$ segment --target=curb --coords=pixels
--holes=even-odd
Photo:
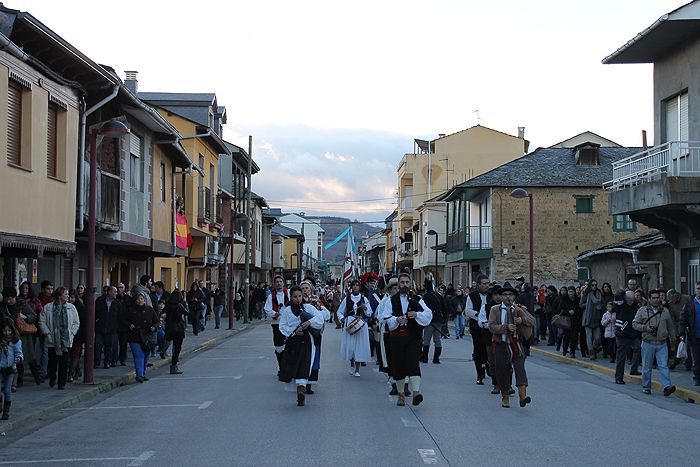
[[[132,370],[125,374],[113,377],[110,381],[92,385],[85,385],[81,383],[73,384],[82,387],[88,386],[91,388],[80,393],[55,402],[44,408],[30,412],[25,412],[19,417],[15,416],[9,420],[0,423],[0,436],[6,436],[7,433],[27,425],[30,421],[34,421],[91,399],[97,396],[111,391],[117,388],[133,383],[135,379],[135,371]],[[203,342],[188,350],[181,352],[181,358],[191,355],[217,345],[239,334],[252,328],[257,323],[247,323],[216,337]],[[170,359],[159,359],[153,362],[152,370],[158,369],[165,366],[169,366]]]
[[[570,364],[585,368],[591,369],[603,374],[614,377],[616,371],[611,368],[593,363],[587,360],[577,358],[575,359],[555,353],[537,348],[536,346],[531,346],[530,351],[564,363]],[[675,396],[686,402],[696,404],[700,404],[700,392],[694,391],[680,386],[676,386]],[[640,385],[642,384],[642,378],[625,372],[625,381]],[[652,388],[656,391],[663,392],[663,387],[660,380],[652,379]]]

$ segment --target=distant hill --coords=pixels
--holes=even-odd
[[[357,247],[365,236],[370,236],[382,230],[382,228],[377,227],[357,221],[354,221],[347,218],[338,217],[314,216],[313,219],[319,219],[324,232],[324,246],[332,241],[352,224]],[[346,241],[344,239],[324,252],[324,258],[332,263],[341,263],[344,261],[346,246]]]

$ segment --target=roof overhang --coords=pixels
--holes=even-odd
[[[645,63],[653,63],[659,61],[675,50],[678,45],[688,43],[700,38],[700,4],[692,2],[662,16],[652,24],[603,60],[602,64]]]

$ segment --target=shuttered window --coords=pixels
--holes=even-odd
[[[48,107],[47,130],[47,176],[57,178],[58,151],[58,143],[57,139],[58,135],[58,115],[59,109],[58,105],[50,101]]]
[[[664,142],[679,141],[687,141],[689,125],[688,116],[688,93],[685,92],[665,101],[665,125]]]
[[[22,116],[22,98],[23,90],[20,85],[11,80],[8,83],[8,120],[7,125],[8,145],[7,149],[8,155],[8,162],[17,165],[21,165],[21,138]]]
[[[142,146],[142,139],[132,132],[130,135],[130,187],[141,192],[143,185],[143,169]]]

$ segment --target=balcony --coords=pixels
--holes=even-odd
[[[216,207],[216,213],[213,222],[209,224],[210,231],[217,231],[221,232],[223,230],[223,226],[222,207],[223,205],[221,197],[217,197],[215,201]]]
[[[447,261],[452,262],[470,260],[488,259],[493,256],[492,243],[492,234],[490,226],[476,226],[458,230],[448,234],[447,241]]]
[[[225,263],[225,256],[224,258],[220,242],[216,240],[208,239],[207,244],[207,264],[215,265],[219,265]]]
[[[404,211],[409,211],[413,210],[412,195],[410,195],[401,200],[401,210]]]
[[[631,220],[661,231],[666,239],[676,248],[695,244],[700,241],[700,234],[696,228],[700,223],[700,215],[695,207],[700,201],[700,142],[674,141],[636,154],[613,164],[613,179],[603,185],[609,192],[609,215],[629,215]]]
[[[105,230],[118,231],[120,227],[120,206],[121,182],[120,178],[105,172],[101,172],[98,178],[97,191],[97,196],[98,200],[97,207],[97,221],[101,229]]]
[[[700,177],[700,142],[674,141],[641,152],[617,162],[613,163],[613,179],[604,184],[604,188],[611,191],[619,191],[631,187],[661,179],[662,176],[673,177]]]
[[[208,224],[213,221],[212,213],[212,209],[213,203],[212,194],[210,188],[206,187],[199,187],[198,200],[198,224],[200,227]]]
[[[411,241],[407,241],[402,243],[401,242],[401,247],[399,251],[399,256],[404,258],[408,257],[412,257],[414,255],[413,242]]]

